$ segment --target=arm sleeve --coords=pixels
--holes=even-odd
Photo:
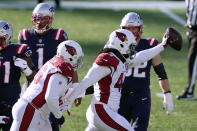
[[[70,102],[73,102],[75,98],[76,98],[89,87],[104,77],[111,73],[111,71],[108,67],[102,66],[100,66],[94,63],[94,65],[90,68],[88,72],[84,78],[79,84],[73,91],[70,96],[69,96],[67,100]]]
[[[64,30],[61,38],[61,42],[62,41],[68,40],[68,36],[66,32]]]
[[[143,63],[151,59],[162,51],[164,50],[163,44],[159,44],[159,45],[152,48],[141,51],[135,54],[137,55],[131,60],[131,65],[129,66],[133,67],[141,64],[142,63]]]
[[[18,43],[21,44],[25,42],[21,39],[21,31],[23,30],[20,30],[18,36]]]
[[[60,74],[55,74],[53,75],[52,75],[49,81],[46,93],[45,95],[45,99],[50,110],[54,115],[57,118],[61,118],[62,114],[61,110],[60,112],[59,102],[59,98],[63,88],[67,88],[64,86],[67,85],[67,81],[64,76],[63,76]],[[61,82],[61,86],[60,84]]]

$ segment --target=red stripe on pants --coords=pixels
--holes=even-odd
[[[20,131],[27,131],[28,128],[32,120],[35,110],[35,108],[29,104],[28,104],[25,110],[22,120],[19,130]]]
[[[98,115],[103,122],[110,127],[119,131],[129,131],[120,125],[109,116],[103,107],[103,105],[101,104],[95,104],[95,108]]]

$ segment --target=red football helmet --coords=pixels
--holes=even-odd
[[[47,31],[51,28],[54,14],[54,8],[50,5],[46,3],[41,3],[37,5],[34,9],[32,15],[32,21],[33,27],[37,33],[41,34]]]
[[[13,35],[13,31],[12,27],[8,22],[0,20],[0,51],[8,46],[11,42]]]

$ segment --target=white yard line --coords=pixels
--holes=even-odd
[[[181,9],[185,8],[185,3],[181,1],[182,2],[178,1],[132,1],[128,2],[124,1],[118,2],[117,1],[111,2],[81,2],[79,1],[71,2],[67,1],[69,2],[62,2],[62,6],[68,8],[83,8],[90,9],[94,8],[99,9],[158,9],[162,8],[177,9]]]
[[[109,2],[110,1],[105,2],[101,2],[97,1],[93,2],[81,1],[62,1],[61,4],[62,8],[83,8],[90,9],[94,8],[101,9],[157,9],[161,8],[176,9],[181,9],[185,8],[185,2],[181,1],[132,1],[128,2],[124,1],[118,2],[119,1]],[[36,4],[36,0],[32,1],[22,1],[18,2],[14,1],[7,1],[9,2],[4,1],[0,1],[0,8],[17,8],[21,9],[34,8],[34,7]],[[54,3],[53,1],[49,1],[49,3],[54,5]]]
[[[174,13],[169,10],[170,9],[165,8],[161,8],[160,10],[174,20],[178,23],[183,26],[185,26],[186,22],[186,21]]]
[[[186,22],[182,18],[170,11],[170,9],[186,9],[186,6],[184,1],[132,1],[128,2],[124,1],[118,2],[119,1],[109,2],[110,1],[104,2],[105,1],[101,2],[97,1],[93,2],[83,1],[62,1],[61,3],[61,7],[65,9],[70,9],[68,10],[77,9],[110,9],[114,10],[129,9],[158,9],[160,10],[178,23],[184,26]],[[0,4],[0,8],[10,8],[23,9],[21,10],[28,9],[32,9],[34,8],[36,4],[36,0],[32,1],[23,1],[17,2],[13,1],[5,2],[7,1],[2,2],[1,0]],[[49,1],[50,4],[54,5],[54,1]]]

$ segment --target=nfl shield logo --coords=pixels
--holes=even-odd
[[[42,39],[39,39],[39,43],[42,43]]]

